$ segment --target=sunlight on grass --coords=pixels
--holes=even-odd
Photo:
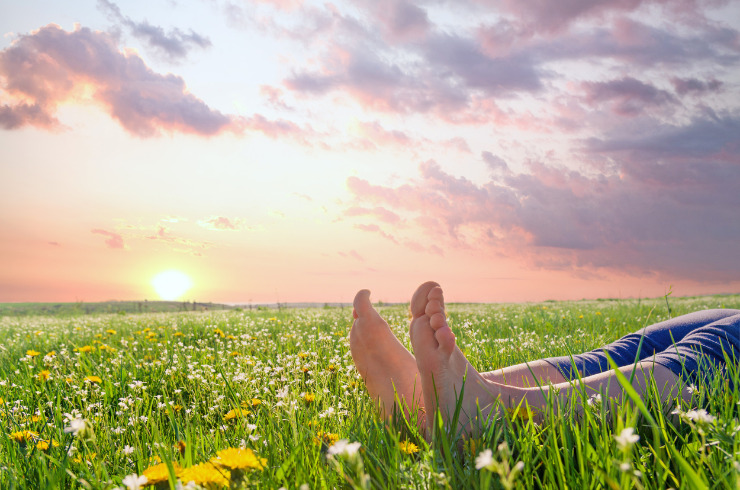
[[[639,403],[589,397],[583,417],[572,416],[569,407],[547,407],[544,424],[537,425],[524,408],[484,425],[477,439],[461,439],[442,428],[430,446],[412,423],[388,425],[377,417],[352,362],[347,337],[351,324],[351,309],[314,309],[19,317],[0,317],[0,418],[4,432],[0,440],[0,488],[168,488],[193,481],[204,488],[400,488],[697,488],[736,488],[740,481],[739,377],[735,370],[735,389],[715,384],[692,386],[692,403],[669,407],[661,404],[657,393]],[[590,350],[649,323],[665,320],[669,311],[661,301],[606,301],[505,305],[449,305],[449,318],[462,349],[476,367],[484,371],[539,358]],[[671,299],[672,316],[705,308],[740,307],[739,296]],[[406,309],[399,306],[379,308],[395,333],[408,346]]]

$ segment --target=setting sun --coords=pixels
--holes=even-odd
[[[192,281],[189,276],[178,270],[167,270],[156,275],[152,280],[152,284],[155,290],[162,300],[167,300],[169,301],[176,300],[192,287]]]

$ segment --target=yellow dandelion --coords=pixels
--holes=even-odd
[[[70,377],[66,377],[65,380],[65,382],[70,383],[74,382],[72,381],[74,380]]]
[[[26,355],[30,357],[35,357],[41,354],[40,352],[33,350],[27,350]]]
[[[235,351],[231,352],[230,356],[233,357],[237,357],[241,355],[239,352]]]
[[[86,345],[86,346],[79,347],[74,349],[75,352],[85,353],[89,353],[94,351],[95,348],[94,347],[90,345]]]
[[[42,382],[48,380],[50,376],[50,371],[48,370],[43,370],[36,375],[37,379]]]
[[[419,450],[418,446],[413,443],[409,441],[403,441],[399,442],[399,448],[401,452],[410,455],[419,452]]]
[[[225,421],[227,421],[240,417],[245,417],[251,413],[250,411],[244,409],[238,408],[234,409],[233,409],[226,413],[223,417]]]
[[[331,446],[339,440],[339,434],[319,431],[316,438],[314,438],[314,443],[318,444],[322,443],[322,442],[328,446]]]
[[[533,415],[531,410],[527,407],[518,407],[516,408],[508,408],[507,411],[511,417],[512,420],[519,419],[523,421],[529,420]]]
[[[87,376],[86,375],[85,380],[91,383],[98,384],[102,382],[102,380],[100,377],[93,375],[89,376]]]
[[[178,476],[183,484],[187,484],[192,481],[196,484],[207,489],[219,489],[229,485],[230,481],[230,474],[229,470],[217,466],[210,462],[208,462],[183,469]]]
[[[18,443],[23,444],[38,439],[38,433],[33,431],[25,430],[18,431],[10,433],[10,438]]]
[[[56,352],[52,350],[53,351],[48,352],[45,356],[46,357],[54,357],[56,356]]]
[[[173,335],[173,336],[178,337],[184,336],[185,335],[181,332],[175,332]]]
[[[310,370],[311,369],[307,366],[303,366],[301,369],[301,370],[304,374],[308,374]]]
[[[49,447],[59,447],[60,443],[52,439],[48,440],[39,440],[36,445],[36,448],[42,451],[45,451],[49,449]]]
[[[97,453],[96,452],[92,452],[86,457],[85,461],[89,463],[93,461],[97,455]],[[83,459],[81,455],[73,459],[73,462],[78,463],[82,463]]]
[[[229,334],[226,338],[230,340],[238,340],[236,339],[238,338],[233,335]]]
[[[327,368],[327,371],[331,373],[332,373],[336,372],[337,368],[334,364],[329,364]]]
[[[302,359],[306,359],[308,356],[308,354],[303,352],[299,352],[298,355],[298,357]]]
[[[115,335],[117,333],[116,330],[111,329],[107,329],[106,332],[107,334],[111,335]]]
[[[220,328],[216,328],[213,333],[216,335],[217,335],[222,338],[226,337],[225,336],[225,334]]]
[[[150,467],[145,470],[141,475],[147,477],[147,485],[155,485],[159,483],[167,482],[169,479],[169,469],[166,463],[161,463]],[[174,471],[174,475],[177,477],[182,470],[176,462],[172,462],[172,466]]]
[[[241,448],[229,448],[217,452],[217,457],[212,459],[211,462],[227,467],[231,469],[250,470],[255,469],[260,470],[266,467],[267,461],[265,458],[258,458],[251,449]]]
[[[315,394],[310,393],[306,393],[303,397],[304,402],[308,405],[314,402],[315,400]]]
[[[171,407],[174,412],[180,412],[183,408],[183,406],[178,404],[174,404],[176,405],[172,405]]]

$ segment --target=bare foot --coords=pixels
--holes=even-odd
[[[350,333],[350,349],[356,368],[361,375],[371,396],[376,402],[383,417],[391,417],[396,406],[396,396],[401,402],[401,407],[408,416],[414,410],[422,409],[419,415],[423,415],[423,400],[421,383],[418,374],[416,361],[413,356],[400,342],[391,331],[387,323],[370,304],[370,290],[362,290],[355,294],[353,316],[355,320]]]
[[[438,407],[446,424],[451,421],[465,380],[461,409],[457,425],[466,432],[472,432],[479,405],[484,414],[488,412],[499,393],[499,385],[485,380],[470,364],[455,343],[455,337],[446,320],[442,290],[436,282],[426,282],[418,288],[411,301],[411,315],[410,336],[422,384],[422,390],[427,414],[434,415]],[[426,436],[431,439],[435,417],[431,416],[427,418]]]

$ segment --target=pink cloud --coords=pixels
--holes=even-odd
[[[237,230],[241,228],[243,224],[241,219],[231,219],[221,216],[215,216],[198,222],[199,225],[205,228],[213,230]]]
[[[153,72],[138,55],[119,50],[113,37],[109,34],[80,27],[68,33],[55,25],[48,25],[28,35],[22,36],[0,53],[0,78],[4,90],[15,99],[15,104],[0,108],[0,121],[7,130],[28,125],[46,128],[58,126],[55,115],[59,104],[78,99],[82,91],[89,91],[93,102],[99,105],[131,133],[142,137],[155,136],[163,132],[182,132],[208,136],[235,129],[233,119],[210,108],[201,100],[189,93],[182,78],[171,74],[163,75]]]
[[[366,0],[358,2],[368,10],[376,21],[382,26],[382,30],[386,38],[393,42],[402,42],[415,41],[424,37],[429,32],[431,25],[426,11],[420,7],[406,0]]]
[[[105,242],[108,248],[115,249],[124,249],[124,244],[122,236],[119,234],[111,232],[101,229],[94,229],[90,231],[94,234],[99,234],[108,237]]]
[[[184,32],[175,27],[166,33],[162,27],[151,25],[146,21],[136,22],[124,15],[116,4],[108,0],[98,0],[98,7],[107,14],[110,19],[121,24],[127,28],[131,34],[148,45],[156,52],[163,55],[171,60],[182,60],[192,48],[207,48],[211,46],[211,42],[208,38],[195,33],[192,29],[188,32]]]
[[[659,125],[650,133],[624,129],[603,140],[584,141],[585,158],[605,156],[612,162],[613,170],[596,174],[560,168],[550,163],[530,161],[528,173],[509,174],[500,181],[477,183],[446,173],[432,160],[419,166],[420,179],[395,187],[377,186],[355,177],[348,179],[347,186],[355,196],[353,206],[361,207],[363,203],[387,206],[410,217],[405,230],[400,230],[394,240],[404,245],[420,234],[437,237],[438,246],[475,250],[482,255],[501,254],[516,257],[536,267],[595,271],[602,268],[636,275],[659,274],[665,277],[699,280],[736,278],[740,271],[740,263],[737,259],[737,244],[740,239],[740,195],[735,191],[740,185],[740,148],[736,136],[740,131],[740,118],[717,114],[679,126]],[[383,231],[372,223],[358,228],[376,232]]]
[[[344,214],[347,216],[370,216],[382,222],[390,224],[398,224],[402,219],[395,213],[380,206],[371,209],[360,207],[352,207],[347,209]]]
[[[641,114],[648,108],[666,106],[678,104],[678,100],[669,92],[659,89],[654,86],[631,77],[624,77],[620,79],[603,82],[582,82],[581,87],[585,93],[584,101],[593,107],[598,107],[605,103],[609,104],[612,111],[617,114],[624,116],[633,116]]]

